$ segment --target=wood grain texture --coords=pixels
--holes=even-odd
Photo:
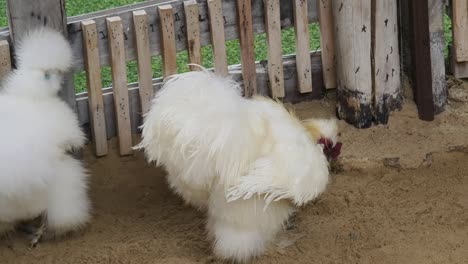
[[[300,92],[303,93],[311,92],[313,88],[312,85],[312,78],[310,66],[311,65],[310,58],[307,54],[309,54],[310,42],[309,37],[308,20],[307,16],[308,12],[308,4],[306,0],[293,0],[295,28],[296,42],[296,54],[297,72],[299,83],[298,87]]]
[[[184,7],[186,23],[187,41],[187,47],[189,59],[189,64],[194,64],[201,65],[202,63],[201,47],[200,40],[200,35],[199,12],[199,8],[197,2],[194,0],[189,0],[184,2]],[[200,70],[200,67],[190,65],[190,70],[194,71],[195,70]]]
[[[11,60],[10,47],[8,41],[4,40],[0,41],[0,81],[4,79],[7,74],[11,71]]]
[[[401,107],[401,90],[400,67],[400,62],[398,36],[398,27],[397,4],[397,0],[373,0],[373,15],[372,36],[374,63],[372,71],[374,95],[374,118],[376,123],[387,124],[390,112]]]
[[[243,80],[244,96],[249,97],[254,96],[257,92],[257,84],[255,66],[255,58],[253,26],[252,13],[251,0],[237,0],[238,23],[239,27],[239,34],[241,55]]]
[[[372,126],[372,94],[371,47],[371,0],[352,0],[348,1],[334,1],[332,6],[335,25],[335,36],[337,65],[337,110],[339,118],[343,119],[347,122],[359,128],[366,128]]]
[[[114,103],[116,116],[119,145],[119,150],[121,155],[129,155],[133,153],[132,148],[132,139],[130,117],[130,112],[128,94],[126,65],[125,60],[124,37],[121,17],[111,17],[107,18],[107,22],[109,41],[108,40],[111,60],[111,65],[113,89]]]
[[[82,23],[84,50],[83,48],[83,53],[85,64],[87,84],[87,88],[89,100],[88,101],[89,109],[92,140],[93,142],[96,156],[102,156],[107,155],[108,151],[106,125],[104,111],[104,107],[102,91],[101,68],[99,62],[98,35],[95,21],[83,21]]]
[[[334,32],[333,34],[334,26],[332,4],[332,0],[317,0],[318,5],[317,7],[319,20],[320,36],[322,56],[323,70],[324,68],[323,74],[324,84],[327,89],[336,88],[336,70],[334,58],[335,58],[335,49]]]
[[[468,2],[465,0],[452,0],[452,12],[453,18],[452,22],[453,34],[453,46],[454,56],[457,62],[464,62],[468,61]]]
[[[149,37],[148,18],[146,12],[143,10],[133,12],[136,47],[137,51],[138,73],[138,77],[139,89],[141,105],[140,113],[143,115],[149,112],[151,105],[151,101],[153,97],[152,80],[153,76],[151,61],[151,56],[149,42]]]
[[[265,0],[265,21],[266,33],[268,49],[268,70],[271,98],[282,98],[285,96],[284,85],[284,75],[282,63],[282,41],[281,36],[280,13],[280,0]]]
[[[438,114],[444,111],[447,101],[447,87],[446,83],[445,60],[444,52],[445,46],[445,30],[444,23],[445,5],[444,1],[436,0],[428,0],[429,15],[428,13],[429,21],[429,31],[430,45],[431,67],[432,83],[433,97],[433,103],[435,114]],[[416,67],[419,64],[415,64]]]
[[[225,41],[226,43],[225,34],[223,14],[223,2],[220,0],[208,0],[209,21],[210,25],[211,33],[211,41],[213,50],[214,64],[215,73],[219,75],[226,76],[228,73],[228,67]]]
[[[39,1],[35,0],[6,0],[7,11],[9,22],[9,27],[11,42],[14,45],[19,38],[29,30],[42,26],[46,26],[61,32],[64,36],[68,37],[67,24],[67,17],[65,7],[65,0],[43,0]],[[76,109],[74,82],[74,74],[70,72],[65,74],[64,79],[64,83],[59,93],[60,97],[74,110]],[[73,52],[82,58],[82,48]],[[76,26],[81,29],[81,23]],[[80,39],[82,38],[80,34]]]
[[[163,76],[166,78],[172,75],[177,73],[176,52],[176,46],[174,26],[174,16],[173,9],[171,5],[163,5],[158,7],[160,17],[161,31],[161,45],[162,49],[163,69]]]
[[[7,10],[9,22],[10,35],[14,45],[17,39],[21,37],[28,30],[42,26],[46,26],[54,29],[66,35],[67,35],[67,20],[65,6],[65,0],[43,0],[39,1],[35,0],[7,0]]]

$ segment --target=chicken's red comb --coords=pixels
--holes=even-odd
[[[332,140],[323,137],[319,139],[318,144],[322,144],[324,146],[323,149],[324,154],[326,155],[328,159],[336,160],[339,156],[341,152],[342,143],[341,142],[337,142],[334,146]]]
[[[341,142],[337,142],[334,147],[333,147],[331,151],[331,155],[330,155],[333,160],[336,160],[339,156],[341,152],[342,143]]]

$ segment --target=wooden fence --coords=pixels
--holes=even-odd
[[[81,125],[89,131],[98,156],[107,155],[107,139],[117,136],[119,140],[119,150],[122,155],[132,154],[132,134],[137,133],[142,120],[142,115],[148,111],[153,94],[161,86],[163,78],[177,72],[176,53],[183,50],[188,50],[189,63],[202,63],[201,47],[212,44],[215,72],[222,75],[229,75],[243,84],[245,97],[258,93],[293,103],[322,97],[328,88],[337,88],[337,112],[339,117],[360,128],[368,127],[375,123],[387,123],[389,113],[401,106],[399,28],[407,29],[407,24],[398,25],[401,20],[401,0],[353,0],[347,1],[325,0],[224,0],[148,1],[128,6],[67,18],[64,0],[8,0],[9,29],[0,29],[0,76],[4,74],[10,66],[10,49],[14,49],[16,36],[39,23],[58,29],[68,36],[76,57],[73,71],[67,75],[67,80],[61,95],[77,112]],[[296,55],[282,55],[281,30],[293,26],[296,34]],[[242,65],[227,65],[225,41],[233,39],[240,39]],[[254,54],[254,34],[266,33],[268,47],[268,60],[256,62]],[[309,23],[319,22],[321,38],[321,51],[309,51]],[[73,73],[85,69],[87,80],[87,93],[74,94]],[[138,83],[127,84],[126,61],[138,60]],[[151,56],[163,55],[163,77],[154,79],[151,66]],[[111,65],[112,87],[102,89],[101,67]],[[408,54],[415,53],[409,49]]]

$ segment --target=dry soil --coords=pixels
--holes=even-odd
[[[339,125],[342,132],[343,150],[341,160],[343,171],[332,175],[332,181],[328,189],[316,202],[301,208],[292,222],[289,229],[282,233],[265,255],[253,263],[422,263],[468,263],[468,103],[462,99],[468,97],[468,89],[458,82],[456,93],[445,111],[432,122],[418,121],[415,105],[408,99],[401,111],[393,113],[388,125],[362,130],[356,129],[341,121]],[[84,157],[91,174],[91,192],[94,208],[94,218],[91,225],[81,233],[56,241],[45,241],[29,252],[27,242],[23,236],[16,235],[0,240],[0,263],[181,263],[217,263],[210,250],[210,242],[205,239],[204,228],[204,214],[186,205],[168,189],[164,176],[164,171],[146,163],[141,153],[128,157],[118,157],[115,142],[111,142],[112,149],[107,157],[94,158],[91,148],[86,148]],[[300,117],[333,115],[334,96],[331,92],[324,100],[292,105]]]

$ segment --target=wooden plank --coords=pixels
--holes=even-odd
[[[14,46],[18,38],[19,38],[28,31],[39,26],[46,26],[54,29],[68,36],[67,25],[66,21],[67,17],[65,7],[65,0],[43,0],[39,1],[35,0],[7,0],[7,10],[11,40]],[[59,93],[60,97],[69,104],[72,109],[76,110],[74,82],[74,76],[71,72],[64,75],[64,83]],[[75,54],[82,56],[82,48],[79,51],[75,50]],[[76,26],[81,28],[81,23]]]
[[[468,2],[465,0],[452,0],[452,13],[453,17],[452,21],[453,35],[453,46],[454,56],[457,62],[464,62],[468,61]]]
[[[102,91],[101,68],[99,62],[98,34],[95,22],[91,20],[82,22],[83,37],[84,49],[83,49],[85,61],[87,84],[89,112],[91,117],[91,133],[96,156],[102,156],[107,155],[108,151],[106,125],[104,111],[104,107]]]
[[[457,62],[457,60],[453,53],[455,53],[453,45],[450,45],[449,49],[450,69],[451,73],[453,74],[455,78],[468,78],[468,62]],[[452,8],[448,9],[448,14],[452,20],[453,21],[454,20],[453,16],[455,11],[452,3]],[[452,29],[452,35],[455,39],[456,32],[455,34],[455,27],[453,24]],[[402,1],[404,0],[399,0]]]
[[[11,68],[11,58],[10,49],[8,41],[4,40],[3,40],[1,41],[0,42],[0,80],[3,80],[8,73],[10,72]]]
[[[265,0],[265,19],[266,33],[268,49],[268,69],[270,89],[271,94],[272,98],[282,98],[285,96],[284,85],[284,75],[282,63],[282,41],[281,36],[280,13],[280,0]]]
[[[455,78],[460,78],[458,79],[464,78],[468,78],[468,62],[457,62],[455,56],[453,56],[454,50],[453,52],[453,47],[454,46],[450,47],[451,52],[450,61],[451,71]]]
[[[372,99],[371,60],[370,56],[371,52],[371,0],[351,0],[349,1],[339,1],[333,2],[333,18],[335,22],[335,50],[338,63],[337,68],[337,107],[338,117],[359,128],[364,128],[372,126]]]
[[[285,96],[283,99],[284,102],[296,103],[314,99],[319,99],[323,97],[324,92],[321,63],[320,52],[311,52],[310,55],[312,64],[313,84],[315,88],[312,93],[301,94],[297,89],[297,85],[296,64],[294,55],[283,56],[283,70],[285,74]],[[115,115],[113,92],[113,88],[104,88],[104,103],[108,133],[108,137],[112,137],[116,135],[117,131],[113,122]],[[261,63],[257,63],[257,72],[258,80],[257,84],[259,94],[265,95],[269,95],[270,89],[268,83],[268,70],[266,64]],[[80,124],[84,127],[88,127],[89,121],[87,102],[87,93],[82,93],[77,96],[78,111]],[[139,102],[138,87],[138,83],[129,84],[129,93],[130,109],[138,109]],[[138,127],[142,122],[141,116],[135,111],[131,111],[132,130],[135,134],[139,132]],[[233,65],[230,69],[229,73],[235,81],[242,81],[242,65]],[[153,79],[154,90],[156,91],[160,89],[163,82],[162,78]]]
[[[433,102],[435,114],[438,114],[444,111],[447,100],[447,91],[445,69],[445,58],[444,54],[445,44],[445,30],[444,23],[445,5],[444,1],[436,0],[428,0],[429,14],[428,13],[429,21],[429,35],[430,41],[431,67]]]
[[[194,0],[189,0],[184,2],[184,8],[186,21],[187,41],[187,47],[189,59],[189,63],[193,64],[202,65],[201,47],[200,40],[199,10],[198,3]],[[200,70],[200,67],[190,65],[189,67],[192,71],[196,70]]]
[[[149,37],[148,18],[145,10],[133,11],[134,25],[136,46],[137,50],[138,74],[139,89],[140,95],[141,108],[140,110],[142,115],[146,114],[150,109],[151,105],[151,101],[153,97],[152,80],[152,75],[153,75],[151,63],[151,59],[149,41]]]
[[[174,28],[174,18],[173,9],[171,5],[163,5],[158,7],[160,17],[161,29],[161,44],[162,48],[163,68],[163,76],[167,77],[177,73],[176,52],[176,46]]]
[[[244,96],[249,97],[256,94],[257,92],[255,64],[254,36],[253,31],[252,11],[251,6],[251,0],[237,0],[238,23],[239,27],[239,32],[241,55],[243,79]]]
[[[81,27],[81,21],[92,20],[96,22],[99,35],[100,62],[103,67],[109,65],[109,56],[106,18],[112,16],[117,16],[121,17],[126,38],[125,52],[126,52],[127,61],[136,60],[137,56],[133,28],[133,11],[138,10],[144,10],[147,12],[150,31],[150,47],[151,55],[161,55],[161,35],[156,33],[159,32],[159,16],[157,10],[157,6],[170,3],[173,7],[174,11],[174,16],[178,16],[181,19],[175,21],[177,51],[187,50],[187,41],[185,31],[185,24],[183,2],[179,0],[150,0],[135,4],[72,17],[68,17],[68,27],[69,39],[76,57],[74,61],[73,71],[77,72],[83,70],[84,66],[82,52],[83,47]],[[238,31],[236,6],[237,4],[235,0],[227,0],[223,2],[223,9],[225,40],[239,39]],[[198,1],[199,6],[200,38],[202,47],[211,44],[210,22],[208,16],[207,0]],[[265,32],[264,14],[264,6],[263,1],[252,1],[252,9],[254,33],[259,34]],[[292,1],[287,1],[281,0],[281,24],[283,29],[288,28],[293,26],[293,12],[283,12],[283,10],[292,9]],[[308,18],[310,23],[317,21],[317,11],[315,5],[311,5],[309,9]],[[8,28],[0,28],[0,40],[10,40]],[[34,4],[39,4],[44,1],[28,0]],[[15,0],[8,0],[12,2],[18,2]]]
[[[335,47],[333,29],[334,24],[333,17],[332,4],[332,0],[319,0],[317,8],[318,12],[320,32],[320,36],[322,55],[322,61],[324,70],[323,73],[324,84],[327,89],[336,88],[337,85],[336,80],[336,70],[334,58],[335,58]]]
[[[119,150],[121,155],[128,155],[133,153],[132,148],[132,139],[130,121],[130,115],[127,82],[127,76],[125,60],[124,37],[121,17],[109,17],[107,21],[109,41],[108,40],[111,60],[112,81],[113,85],[114,105],[116,114],[116,118],[118,130]]]
[[[372,81],[374,89],[374,119],[377,124],[387,124],[390,112],[401,107],[402,100],[401,93],[400,66],[398,35],[398,25],[397,4],[397,0],[373,0],[372,34],[374,65],[372,71]]]
[[[223,4],[221,0],[208,0],[209,19],[211,30],[211,40],[213,51],[215,72],[220,75],[225,76],[228,74],[228,67],[226,51],[224,29],[223,10],[222,6]]]
[[[428,1],[424,0],[414,0],[409,3],[411,18],[412,16],[410,30],[412,37],[411,50],[413,62],[412,64],[416,66],[413,72],[414,90],[415,98],[418,108],[419,118],[426,121],[430,121],[434,120],[435,111],[434,110],[432,84],[431,61],[431,55],[429,29],[429,12]]]
[[[65,2],[64,0],[43,0],[39,1],[35,0],[7,0],[7,11],[9,22],[10,34],[14,46],[19,36],[19,38],[30,29],[42,26],[46,26],[54,29],[66,35],[67,35],[66,25]]]
[[[294,14],[296,42],[297,72],[299,83],[298,87],[300,92],[303,93],[311,92],[313,88],[312,87],[312,79],[310,65],[310,57],[306,55],[309,53],[310,45],[308,24],[308,20],[307,16],[308,12],[308,5],[307,1],[303,0],[294,0],[293,6],[294,8]]]

